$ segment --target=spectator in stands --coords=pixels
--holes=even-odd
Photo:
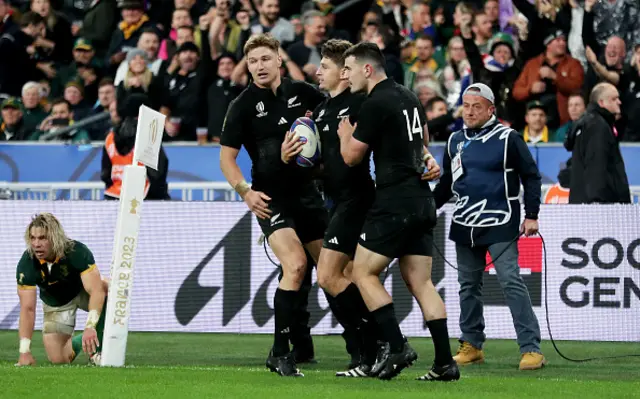
[[[513,38],[508,33],[498,33],[491,41],[489,49],[491,54],[483,60],[481,52],[472,36],[472,30],[465,20],[461,27],[461,33],[463,38],[464,48],[472,73],[474,83],[484,83],[490,87],[495,96],[496,116],[504,123],[510,125],[515,129],[521,128],[522,110],[512,98],[514,84],[523,68],[524,62],[522,55],[516,54]]]
[[[524,16],[528,21],[528,27],[529,37],[534,38],[543,38],[547,36],[549,32],[562,31],[565,36],[569,33],[571,25],[571,10],[569,5],[563,0],[535,0],[533,4],[526,0],[512,0],[514,5]],[[536,56],[545,51],[546,44],[536,39],[531,41],[524,55],[526,61]]]
[[[118,107],[117,105],[117,101],[114,100],[110,105],[109,107],[110,119],[110,123],[111,129],[117,128],[121,122],[121,118],[117,111]]]
[[[634,54],[630,63],[625,67],[618,85],[622,99],[624,114],[628,115],[628,122],[623,133],[622,140],[636,142],[640,141],[640,40],[634,45]]]
[[[593,21],[595,39],[601,46],[605,46],[607,42],[611,37],[616,36],[622,38],[624,42],[629,44],[636,43],[640,36],[640,5],[637,1],[617,0],[600,1],[594,0],[585,0],[584,25],[586,25],[588,20]],[[629,51],[626,59],[630,60],[634,51]]]
[[[287,52],[294,63],[302,69],[308,81],[317,81],[316,72],[320,65],[321,58],[319,45],[325,40],[326,28],[326,24],[324,16],[321,12],[313,10],[303,14],[304,35],[302,40],[294,43],[287,48]]]
[[[607,83],[600,83],[594,87],[590,97],[590,103],[584,116],[576,123],[576,127],[568,137],[565,145],[572,153],[571,177],[569,203],[573,204],[588,203],[631,203],[629,185],[617,137],[618,134],[614,127],[616,116],[621,113],[619,93],[614,85]]]
[[[448,111],[447,101],[440,97],[434,97],[426,102],[425,108],[427,119],[427,124],[429,132],[429,137],[430,141],[435,141],[446,142],[453,131],[455,119],[458,119],[461,115],[462,108],[453,113]]]
[[[563,124],[556,132],[552,141],[557,142],[564,142],[565,139],[568,133],[572,130],[575,123],[583,115],[586,110],[586,107],[584,98],[581,94],[577,93],[569,96],[568,101],[568,112],[570,119],[567,123]]]
[[[244,42],[249,38],[249,23],[248,16],[246,11],[242,11],[241,15],[237,15],[235,21],[231,17],[231,11],[226,1],[222,0],[216,0],[217,8],[211,9],[205,22],[211,22],[209,36],[209,40],[211,44],[211,54],[213,59],[217,58],[223,53],[227,52],[233,55],[237,60],[243,57],[242,49]]]
[[[580,89],[584,81],[584,71],[579,62],[567,54],[566,42],[564,33],[559,30],[548,35],[545,39],[546,51],[542,54],[529,60],[524,67],[513,88],[513,98],[518,101],[527,101],[538,100],[543,103],[547,111],[547,122],[549,127],[554,129],[569,121],[568,106],[568,96]]]
[[[135,49],[128,52],[126,61],[128,69],[123,80],[117,85],[116,96],[118,104],[124,105],[128,103],[127,97],[134,93],[146,94],[153,109],[159,110],[167,105],[167,101],[164,86],[164,76],[154,76],[148,65],[149,61],[145,52],[139,49]],[[163,112],[168,112],[168,109]]]
[[[578,2],[578,0],[568,0],[569,4],[571,7],[571,27],[568,36],[568,46],[571,56],[579,61],[585,69],[588,67],[585,55],[585,46],[583,40],[583,31],[584,9]]]
[[[612,36],[607,39],[606,46],[602,46],[596,39],[594,30],[593,13],[587,12],[584,18],[582,34],[583,42],[586,49],[585,55],[589,65],[585,78],[584,90],[583,92],[585,96],[589,95],[596,84],[602,82],[607,82],[617,86],[619,82],[627,52],[624,40],[618,36]]]
[[[0,141],[22,141],[29,140],[29,136],[30,132],[24,123],[23,116],[23,107],[19,100],[14,97],[10,97],[2,102],[0,106],[2,120],[0,123]]]
[[[156,30],[150,28],[142,32],[138,41],[136,54],[140,54],[139,51],[143,52],[147,67],[155,77],[159,76],[161,80],[165,80],[167,69],[170,64],[158,57],[159,53],[159,48],[160,42],[158,34]],[[117,87],[124,80],[130,68],[129,63],[129,54],[127,57],[119,66],[115,76],[114,83]],[[184,27],[191,33],[193,29],[190,27]],[[193,41],[193,35],[186,37],[192,41]]]
[[[414,89],[417,84],[416,79],[419,72],[423,70],[426,70],[430,72],[433,77],[440,67],[433,57],[434,53],[434,41],[432,37],[427,35],[418,35],[415,41],[416,57],[414,61],[409,65],[405,65],[404,78],[404,85],[410,89]]]
[[[120,0],[118,7],[121,11],[122,20],[118,25],[118,29],[113,32],[107,55],[108,59],[108,64],[114,71],[120,63],[125,60],[128,51],[137,47],[138,40],[144,30],[153,26],[145,12],[144,3],[140,0]]]
[[[22,89],[23,116],[25,128],[30,132],[40,125],[41,122],[47,117],[47,113],[41,105],[40,84],[32,81],[25,84]]]
[[[33,140],[39,140],[42,135],[49,133],[53,133],[59,130],[70,127],[75,123],[74,118],[74,113],[71,104],[65,99],[58,99],[53,102],[51,112],[49,116],[43,120],[38,130],[34,132],[30,139]],[[74,129],[54,138],[57,141],[70,141],[73,143],[86,143],[90,142],[90,137],[85,129],[79,128],[81,129]]]
[[[399,36],[402,30],[409,25],[409,17],[407,14],[407,7],[399,0],[388,0],[382,2],[381,10],[382,12],[382,23],[385,25],[390,27],[396,36]]]
[[[491,24],[492,28],[492,32],[495,36],[495,34],[501,31],[500,23],[499,19],[500,9],[500,5],[498,0],[485,0],[483,8],[484,14],[486,15],[487,19]]]
[[[67,63],[71,61],[71,47],[73,41],[71,31],[71,25],[64,15],[55,11],[51,7],[50,0],[31,0],[31,11],[39,14],[45,19],[46,25],[46,32],[43,37],[49,42],[47,50],[50,55],[49,59],[55,63]]]
[[[89,115],[91,111],[91,104],[86,101],[84,97],[84,86],[82,82],[75,80],[71,80],[65,85],[64,98],[70,105],[74,116],[77,120],[83,119]]]
[[[162,60],[171,60],[175,54],[176,50],[179,46],[176,42],[178,28],[185,27],[191,27],[194,34],[194,43],[201,49],[201,38],[199,34],[199,30],[194,29],[194,23],[191,17],[189,9],[184,8],[181,8],[174,10],[171,23],[171,29],[167,38],[162,41],[158,55]]]
[[[471,28],[474,35],[474,41],[478,49],[482,55],[490,54],[490,41],[493,36],[493,25],[489,18],[484,11],[478,11],[473,17]],[[467,18],[464,18],[461,26],[467,25]]]
[[[431,7],[427,2],[417,1],[411,6],[410,23],[404,27],[404,32],[401,34],[411,40],[415,40],[420,36],[428,36],[432,38],[432,43],[434,43],[437,34],[436,29],[432,22],[431,13]]]
[[[385,26],[374,34],[371,38],[370,41],[376,44],[382,52],[385,58],[385,71],[387,76],[393,79],[397,84],[404,84],[404,67],[402,62],[399,57],[399,52],[397,48],[392,45],[393,39],[390,30]]]
[[[217,76],[208,91],[208,141],[219,142],[220,138],[220,134],[227,109],[231,101],[237,97],[244,88],[243,86],[237,85],[231,80],[231,75],[236,64],[236,59],[230,54],[226,53],[217,58]]]
[[[327,9],[323,12],[325,17],[326,29],[326,35],[327,40],[332,39],[339,39],[344,40],[351,41],[351,36],[349,32],[345,30],[341,29],[336,29],[335,23],[336,17],[333,11],[334,8],[333,5],[329,5]]]
[[[52,95],[55,97],[62,96],[66,85],[70,80],[82,81],[89,98],[93,100],[97,97],[97,84],[104,73],[101,60],[95,56],[95,50],[92,43],[83,37],[76,39],[73,48],[73,60],[70,64],[63,65],[59,68],[56,77],[52,81]]]
[[[137,127],[137,118],[133,117],[129,117],[124,120],[121,125],[108,134],[105,141],[102,157],[101,180],[105,183],[106,189],[104,195],[105,200],[114,200],[120,198],[124,169],[124,167],[132,164]],[[163,147],[161,145],[160,150],[157,170],[147,167],[147,175],[144,192],[144,200],[169,200],[167,178],[169,162]]]
[[[424,108],[428,101],[434,98],[439,97],[444,97],[439,84],[435,79],[429,79],[418,83],[414,88],[414,92],[415,92]]]
[[[550,132],[547,123],[546,110],[544,106],[540,101],[535,100],[527,104],[527,108],[525,118],[526,125],[523,130],[522,133],[524,141],[529,144],[546,143],[550,142],[554,132]]]
[[[102,60],[105,59],[112,36],[113,31],[117,28],[117,24],[119,19],[118,10],[116,4],[116,0],[95,0],[90,3],[90,8],[86,10],[81,24],[76,23],[75,36],[84,38],[93,44],[97,57]]]
[[[569,194],[571,167],[571,159],[568,159],[565,167],[561,169],[558,175],[558,182],[554,184],[548,189],[544,195],[543,199],[543,203],[548,204],[565,204],[569,203]]]
[[[109,112],[111,106],[115,101],[115,88],[113,79],[109,78],[104,78],[99,82],[98,99],[90,112],[90,116],[98,115],[105,112]],[[104,121],[95,123],[88,127],[87,129],[92,141],[103,141],[110,130],[112,126],[110,119],[105,119]]]
[[[12,10],[10,6],[9,0],[0,0],[0,37],[6,33],[10,33],[19,28],[14,21],[12,17]]]
[[[280,4],[279,0],[255,0],[258,9],[259,15],[258,19],[250,26],[250,31],[252,34],[269,33],[280,42],[285,48],[287,43],[292,43],[295,39],[295,30],[293,25],[287,20],[281,17],[280,16]]]
[[[206,45],[202,46],[202,56],[193,42],[186,42],[178,50],[178,70],[168,76],[168,88],[170,116],[166,120],[165,132],[168,140],[195,141],[196,137],[196,129],[201,126],[207,126],[207,119],[208,107],[206,101],[201,100],[207,98],[207,91],[214,80],[216,72],[211,57],[210,46]],[[208,25],[200,25],[203,37],[208,37]]]
[[[453,109],[456,105],[461,95],[461,80],[472,72],[464,49],[463,40],[457,36],[450,39],[447,47],[446,64],[436,75],[441,85],[444,89],[445,98],[449,109]]]
[[[50,78],[55,76],[55,70],[51,64],[38,62],[31,58],[35,54],[40,42],[37,40],[45,33],[45,21],[41,15],[32,12],[28,12],[22,16],[20,23],[20,29],[3,35],[0,39],[0,94],[8,95],[17,97],[21,95],[21,88],[29,81],[38,80],[43,74]]]

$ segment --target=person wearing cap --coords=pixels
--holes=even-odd
[[[136,48],[141,34],[147,28],[154,27],[149,18],[145,13],[145,8],[142,0],[118,0],[118,7],[121,11],[122,21],[118,24],[118,28],[113,32],[107,55],[106,63],[114,70],[126,57],[126,53],[131,49]]]
[[[584,81],[584,71],[579,61],[570,56],[567,52],[567,46],[565,34],[559,29],[548,34],[544,41],[546,48],[545,52],[527,61],[513,88],[513,99],[523,102],[538,100],[546,106],[549,127],[555,129],[570,120],[568,112],[568,96],[580,90]]]
[[[71,110],[77,121],[83,119],[91,113],[91,103],[85,100],[85,88],[83,83],[79,80],[74,80],[68,81],[65,86],[63,98],[71,104]]]
[[[20,141],[29,140],[30,131],[24,123],[23,114],[23,106],[19,99],[13,97],[9,97],[0,104],[1,115],[0,124],[0,141]]]
[[[75,40],[72,53],[73,55],[73,61],[66,65],[60,67],[56,76],[52,81],[52,96],[55,98],[63,95],[67,83],[72,80],[82,80],[86,96],[91,100],[97,96],[97,83],[101,78],[103,74],[102,67],[102,63],[95,55],[95,50],[92,42],[85,38],[81,37]],[[95,74],[95,80],[91,77]]]
[[[550,132],[546,124],[547,120],[545,106],[539,101],[532,101],[527,104],[525,117],[526,125],[522,131],[522,135],[525,142],[531,144],[544,143],[548,143],[553,136],[553,132]]]
[[[472,81],[485,83],[497,94],[496,109],[496,115],[502,121],[517,129],[522,127],[521,121],[522,109],[512,98],[512,88],[522,70],[524,63],[521,52],[516,54],[513,37],[506,33],[499,33],[493,36],[489,43],[490,47],[490,56],[483,59],[482,53],[476,44],[470,26],[465,24],[461,26],[464,48],[472,73]]]
[[[536,164],[520,133],[499,123],[495,115],[494,94],[486,84],[474,83],[463,92],[463,129],[450,135],[444,154],[442,175],[433,193],[438,208],[455,196],[456,204],[453,212],[449,238],[456,244],[459,283],[461,344],[455,359],[460,366],[484,362],[483,346],[486,338],[483,314],[482,289],[487,253],[491,255],[504,296],[512,314],[521,356],[519,367],[522,371],[542,368],[546,361],[540,350],[541,337],[539,324],[533,309],[528,290],[520,274],[517,243],[519,235],[531,236],[538,232],[538,218],[541,196],[541,177]],[[521,183],[524,188],[524,221],[521,225],[519,194]]]

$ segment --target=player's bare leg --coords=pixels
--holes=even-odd
[[[380,355],[371,371],[371,375],[384,379],[390,379],[396,376],[405,368],[411,366],[417,358],[417,353],[409,346],[401,332],[394,310],[392,298],[379,280],[379,275],[391,262],[390,258],[373,252],[362,246],[358,245],[354,262],[353,277],[369,310],[372,314],[381,333],[388,345],[388,350]]]
[[[296,366],[289,346],[291,326],[294,320],[296,302],[298,298],[298,292],[304,279],[307,265],[307,258],[301,242],[293,229],[289,228],[283,228],[272,233],[269,238],[269,245],[280,262],[283,271],[283,275],[275,294],[274,302],[275,322],[274,344],[271,352],[267,360],[267,367],[272,371],[284,376],[302,376]]]
[[[460,375],[456,364],[452,357],[447,326],[446,311],[445,304],[431,281],[432,258],[427,256],[409,255],[401,258],[399,263],[402,276],[409,290],[418,302],[432,337],[435,350],[435,360],[432,368],[427,374],[417,379],[427,381],[431,380],[448,381],[459,379]]]
[[[54,364],[66,364],[71,363],[77,354],[72,349],[71,335],[58,333],[45,333],[43,336],[43,341],[46,353],[50,362]]]
[[[344,291],[352,282],[344,276],[344,271],[350,260],[348,255],[331,249],[324,248],[320,253],[320,258],[318,262],[317,276],[320,287],[329,294],[334,297]]]

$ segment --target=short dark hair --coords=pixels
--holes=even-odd
[[[344,67],[344,55],[347,50],[353,46],[353,44],[347,40],[335,39],[330,39],[322,46],[321,51],[321,56],[329,59],[335,63],[339,67]]]
[[[108,77],[103,77],[99,82],[98,87],[101,88],[105,86],[110,86],[108,85],[114,86],[114,81],[112,78]]]
[[[245,57],[251,51],[257,48],[264,47],[268,48],[278,53],[280,42],[275,38],[271,35],[267,33],[268,34],[259,34],[249,38],[249,39],[244,46],[243,50]]]
[[[435,104],[442,102],[446,104],[446,100],[441,97],[437,96],[428,100],[426,104],[425,105],[425,110],[426,112],[430,112],[432,111]]]
[[[147,33],[151,33],[155,35],[159,38],[159,35],[157,30],[152,27],[146,27],[141,31],[141,35]]]
[[[45,18],[40,15],[40,14],[30,11],[29,11],[22,16],[20,20],[20,27],[23,28],[28,27],[26,26],[32,25],[45,24]]]
[[[569,99],[573,97],[578,97],[582,99],[585,104],[587,103],[587,102],[584,97],[584,95],[580,92],[574,92],[570,94],[568,94],[570,95],[566,98]]]
[[[345,59],[351,56],[353,56],[358,62],[362,61],[366,61],[372,64],[375,69],[383,70],[386,63],[385,58],[382,52],[378,46],[374,43],[366,42],[360,42],[347,50],[344,54]]]
[[[66,104],[68,108],[69,112],[72,112],[73,110],[72,106],[70,102],[63,98],[56,98],[51,104],[51,109],[57,105],[64,104]]]
[[[415,41],[420,40],[425,40],[431,42],[433,46],[435,44],[434,41],[433,37],[431,35],[424,33],[419,33],[416,37]]]

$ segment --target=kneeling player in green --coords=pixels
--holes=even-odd
[[[42,331],[45,350],[50,361],[55,364],[63,364],[72,362],[82,349],[93,360],[98,359],[93,357],[100,349],[104,324],[104,306],[108,289],[106,283],[102,281],[92,253],[83,243],[68,238],[57,218],[49,213],[41,213],[34,217],[25,232],[25,239],[27,248],[17,266],[18,293],[20,302],[20,317],[19,324],[20,346],[19,366],[36,364],[30,350],[31,338],[34,330],[36,302],[36,286],[40,287],[40,297],[43,303],[44,319]],[[77,308],[88,311],[87,321],[83,333],[72,338],[75,327]]]

